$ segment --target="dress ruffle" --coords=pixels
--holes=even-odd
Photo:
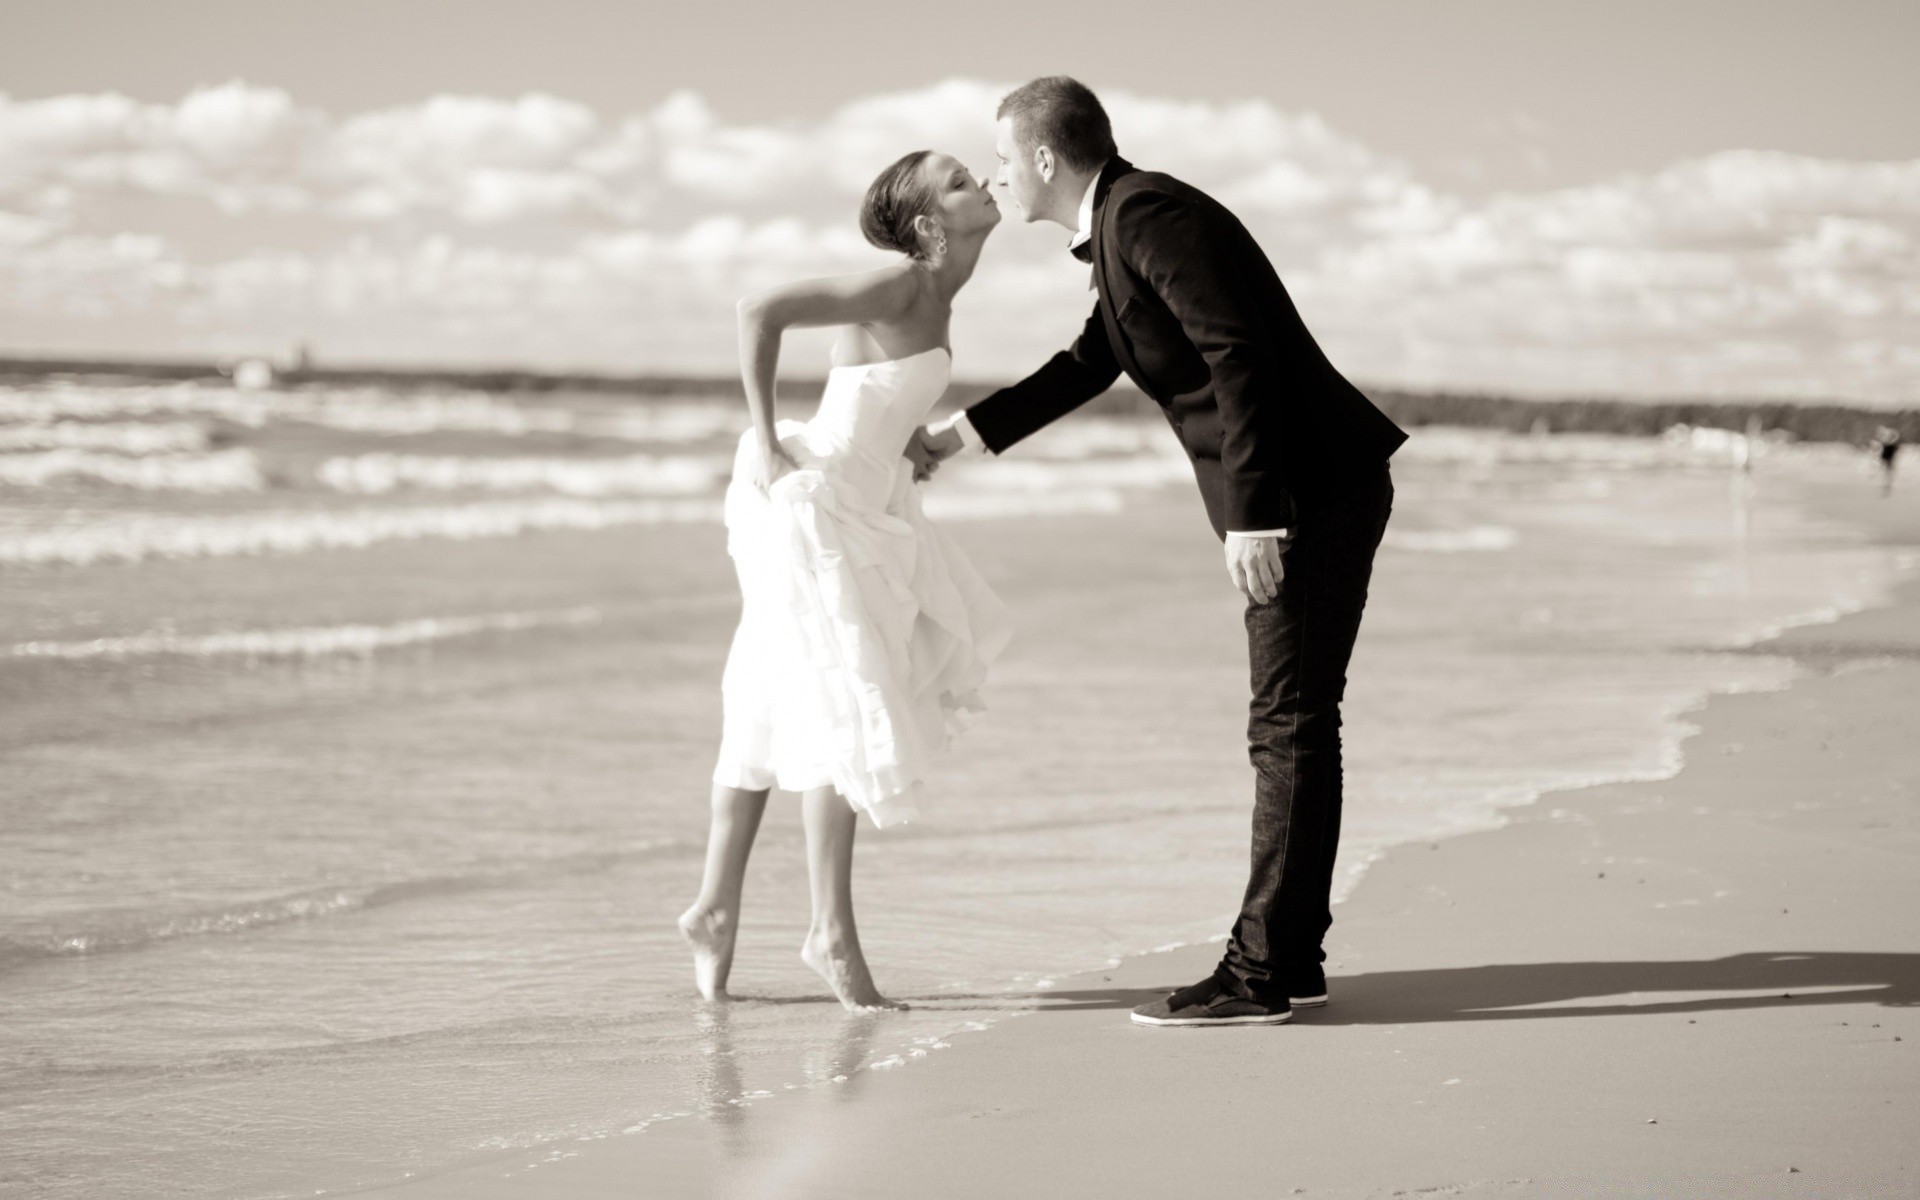
[[[804,790],[830,784],[881,828],[913,819],[929,768],[982,708],[978,689],[1011,635],[1006,609],[951,540],[924,517],[909,463],[899,457],[887,463],[812,426],[788,420],[777,427],[781,442],[801,465],[763,493],[753,483],[759,452],[751,434],[741,439],[726,503],[727,541],[742,584],[743,612],[723,681],[725,720],[716,781],[735,787]]]

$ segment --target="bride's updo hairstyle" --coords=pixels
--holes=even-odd
[[[932,213],[936,204],[933,190],[925,180],[923,167],[932,150],[918,150],[905,155],[884,169],[867,189],[860,213],[860,228],[867,240],[876,247],[920,258],[922,252],[913,223],[916,217]]]

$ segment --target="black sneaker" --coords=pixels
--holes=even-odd
[[[1323,966],[1317,963],[1296,967],[1289,974],[1288,991],[1291,1008],[1304,1008],[1325,1006],[1329,1000]]]
[[[1242,997],[1226,989],[1216,977],[1210,976],[1196,984],[1173,993],[1166,998],[1134,1009],[1130,1017],[1133,1022],[1148,1026],[1182,1027],[1260,1025],[1278,1025],[1290,1021],[1292,1011],[1283,1000],[1277,1008],[1262,1002]]]

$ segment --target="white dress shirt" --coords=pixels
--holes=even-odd
[[[1099,176],[1097,171],[1095,176],[1089,183],[1080,203],[1077,213],[1077,228],[1069,244],[1069,252],[1076,249],[1091,240],[1094,202]],[[1091,276],[1089,280],[1090,291],[1093,286]]]
[[[1067,248],[1072,251],[1090,241],[1092,234],[1093,211],[1099,176],[1098,171],[1089,182],[1079,205],[1077,216],[1077,227]],[[991,452],[972,424],[965,411],[961,410],[940,424],[932,427],[936,433],[950,427],[958,434],[966,450],[977,454]],[[1227,537],[1290,537],[1289,531],[1284,528],[1260,531],[1229,531]],[[1088,288],[1094,287],[1090,276]]]

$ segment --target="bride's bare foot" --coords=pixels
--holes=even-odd
[[[847,1010],[856,1013],[906,1009],[907,1005],[883,997],[876,988],[856,938],[836,936],[824,931],[809,932],[801,952],[802,959],[823,978]]]
[[[678,919],[679,929],[693,953],[696,987],[703,998],[710,1001],[727,998],[726,985],[733,957],[736,929],[734,914],[723,910],[709,910],[696,903]]]

